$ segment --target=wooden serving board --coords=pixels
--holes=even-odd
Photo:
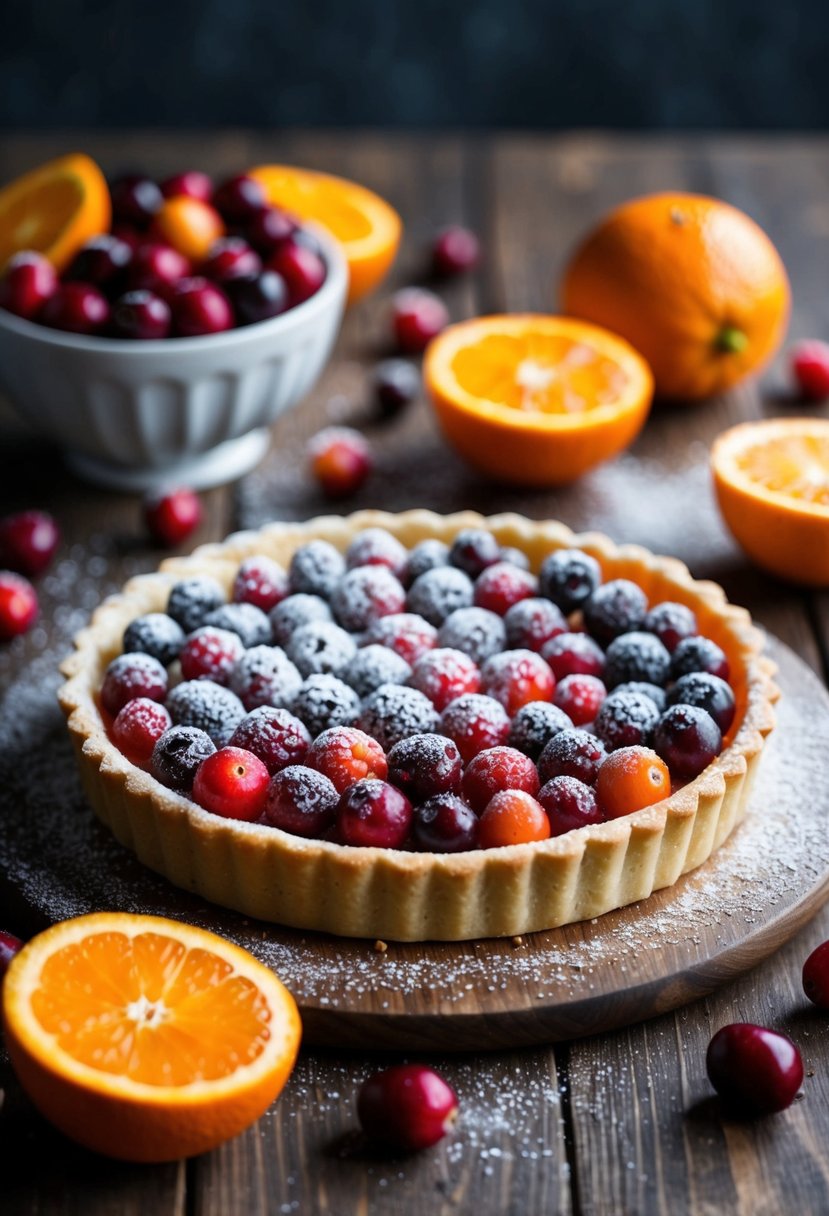
[[[0,907],[9,929],[26,934],[58,919],[102,909],[145,911],[190,921],[227,935],[273,967],[295,994],[302,1011],[306,1042],[342,1047],[477,1050],[570,1039],[640,1021],[695,999],[766,958],[808,920],[829,896],[829,787],[825,749],[829,733],[829,696],[810,670],[783,644],[771,638],[768,651],[779,664],[779,725],[767,744],[746,821],[703,867],[652,898],[595,920],[517,939],[494,939],[468,943],[390,944],[384,952],[368,942],[303,933],[249,920],[180,891],[142,866],[99,825],[83,800],[61,715],[54,705],[55,677],[35,664],[8,694],[0,733]]]

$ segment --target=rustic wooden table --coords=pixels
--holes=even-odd
[[[703,1001],[632,1028],[546,1049],[432,1059],[459,1090],[464,1118],[453,1138],[414,1159],[369,1154],[355,1139],[354,1092],[377,1060],[337,1051],[305,1051],[281,1100],[246,1134],[204,1158],[162,1167],[130,1167],[94,1157],[61,1140],[31,1109],[2,1060],[0,1204],[4,1213],[169,1214],[292,1213],[570,1213],[588,1216],[658,1213],[814,1214],[829,1212],[829,1058],[825,1019],[806,1004],[800,989],[800,967],[808,952],[829,933],[828,909],[767,963]],[[428,137],[357,134],[72,133],[0,140],[0,181],[74,146],[89,151],[110,171],[136,165],[159,175],[193,165],[220,175],[266,159],[293,161],[351,176],[387,195],[405,217],[406,237],[392,286],[420,280],[425,242],[439,225],[461,220],[481,233],[486,256],[481,271],[445,292],[453,317],[505,310],[551,309],[562,261],[581,232],[608,207],[637,193],[673,186],[717,194],[746,209],[773,235],[791,272],[794,290],[793,336],[825,335],[829,310],[829,143],[823,140],[572,136]],[[467,470],[442,444],[423,401],[392,425],[373,419],[366,389],[366,370],[385,347],[387,292],[350,313],[332,364],[312,397],[275,427],[272,454],[244,483],[210,493],[201,541],[274,518],[305,518],[328,508],[302,472],[302,445],[326,421],[346,421],[364,428],[378,451],[378,472],[351,506],[511,509],[597,529],[685,559],[696,576],[712,577],[825,678],[829,664],[829,608],[825,597],[794,591],[751,570],[720,524],[707,477],[707,447],[717,433],[737,420],[805,411],[786,395],[778,368],[762,381],[697,408],[659,407],[632,452],[559,492],[527,493],[491,486]],[[0,672],[5,686],[51,652],[59,654],[97,596],[160,559],[142,536],[136,499],[91,489],[67,476],[58,457],[5,414],[0,417],[0,511],[38,504],[56,513],[65,533],[62,563],[42,583],[43,627],[1,652]],[[784,1028],[800,1044],[807,1072],[802,1096],[787,1113],[752,1124],[724,1120],[705,1077],[704,1052],[714,1029],[737,1019]],[[9,701],[0,740],[13,745],[14,700]]]

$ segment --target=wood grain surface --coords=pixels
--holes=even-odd
[[[141,1169],[95,1159],[65,1142],[38,1119],[2,1063],[2,1212],[107,1214],[350,1213],[573,1213],[589,1216],[824,1214],[828,1210],[829,1058],[825,1017],[805,1003],[799,973],[808,951],[829,935],[826,910],[766,963],[702,1000],[646,1023],[553,1046],[450,1058],[434,1047],[426,1057],[458,1088],[464,1115],[453,1138],[412,1159],[373,1154],[356,1134],[355,1092],[377,1058],[340,1049],[306,1050],[281,1100],[250,1131],[207,1157],[176,1166]],[[549,309],[566,253],[590,221],[610,205],[649,189],[686,187],[720,194],[746,209],[770,231],[789,268],[794,285],[793,336],[826,336],[829,271],[829,141],[579,136],[440,137],[333,133],[74,134],[0,138],[0,180],[72,147],[85,148],[111,171],[136,164],[160,175],[193,164],[220,174],[253,161],[291,159],[356,177],[389,196],[405,217],[407,234],[393,283],[420,280],[425,242],[437,225],[461,220],[482,233],[487,258],[478,274],[443,290],[454,318],[497,309]],[[794,591],[751,570],[722,527],[711,494],[705,457],[711,438],[733,421],[778,414],[827,412],[787,398],[779,365],[763,381],[694,409],[659,407],[632,452],[563,491],[527,493],[491,486],[470,472],[442,445],[424,401],[390,426],[373,418],[366,371],[386,345],[387,291],[350,314],[333,362],[312,398],[278,423],[269,460],[239,486],[211,493],[201,541],[271,518],[306,518],[325,506],[302,472],[303,443],[326,420],[350,421],[364,428],[378,451],[378,472],[351,506],[516,509],[536,518],[559,517],[574,528],[592,527],[686,559],[696,577],[713,577],[825,679],[829,652],[826,597]],[[1,509],[38,504],[57,512],[66,535],[62,558],[78,566],[42,580],[43,627],[0,653],[0,678],[9,686],[35,662],[61,650],[92,597],[160,559],[141,535],[137,501],[86,488],[64,474],[59,458],[4,415],[0,424]],[[752,1020],[787,1030],[805,1054],[804,1094],[787,1113],[755,1123],[734,1123],[721,1113],[705,1077],[704,1052],[712,1031],[732,1020]],[[4,705],[2,737],[9,747],[15,705]]]

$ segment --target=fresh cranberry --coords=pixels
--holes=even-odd
[[[168,304],[159,296],[148,290],[133,290],[121,296],[113,306],[112,325],[114,336],[134,340],[159,340],[169,336],[172,325],[172,315]]]
[[[804,965],[802,975],[803,988],[808,999],[820,1009],[829,1010],[829,940],[818,946],[809,956]]]
[[[700,636],[686,638],[680,641],[672,655],[671,674],[672,678],[677,680],[684,675],[694,672],[706,672],[728,681],[730,670],[728,659],[723,650],[713,640]]]
[[[400,613],[406,605],[406,594],[400,582],[386,565],[364,565],[348,570],[336,587],[331,597],[331,606],[336,618],[344,628],[354,632],[366,629],[372,621],[380,617]]]
[[[604,670],[604,653],[597,643],[585,633],[567,633],[556,635],[541,647],[541,655],[551,668],[558,681],[572,674],[581,674],[601,677]]]
[[[715,721],[706,710],[690,705],[678,704],[669,708],[661,718],[656,726],[653,737],[653,747],[665,761],[673,774],[688,779],[695,777],[707,767],[719,753],[722,747],[722,735]]]
[[[376,738],[386,752],[401,740],[413,734],[434,732],[438,725],[438,715],[430,701],[416,689],[392,684],[381,686],[363,702],[363,708],[358,724],[362,730]]]
[[[601,583],[601,570],[597,561],[588,554],[576,549],[560,549],[554,551],[545,558],[539,572],[540,593],[558,606],[567,615],[582,607]]]
[[[213,204],[225,220],[232,224],[245,224],[268,204],[264,189],[259,182],[245,174],[241,174],[226,180],[215,190],[212,200]]]
[[[527,754],[533,761],[537,761],[549,740],[563,730],[572,728],[572,722],[569,716],[556,706],[548,702],[532,701],[523,706],[513,718],[507,744]]]
[[[414,354],[424,351],[429,342],[446,328],[449,322],[449,315],[443,302],[436,295],[421,289],[412,288],[398,292],[393,301],[392,323],[395,340],[399,349],[404,352]]]
[[[712,1038],[707,1051],[706,1063],[709,1079],[725,1104],[739,1113],[751,1115],[765,1115],[781,1111],[792,1103],[803,1081],[803,1063],[797,1047],[784,1035],[751,1023],[734,1023],[721,1028]]]
[[[790,364],[792,374],[801,397],[807,400],[820,401],[829,397],[829,343],[813,339],[799,342],[790,351]]]
[[[455,610],[441,624],[438,636],[438,645],[458,650],[466,654],[480,667],[487,659],[500,652],[506,646],[506,631],[502,618],[485,609],[473,606]]]
[[[656,635],[671,655],[683,639],[697,635],[698,629],[696,617],[692,610],[683,604],[670,601],[664,601],[654,606],[647,614],[643,623],[643,629]]]
[[[431,624],[438,627],[452,614],[459,609],[472,606],[474,591],[473,583],[463,571],[451,566],[442,566],[428,570],[417,577],[408,590],[407,605],[410,611],[418,614]]]
[[[46,512],[35,510],[27,510],[6,517],[0,521],[0,565],[9,569],[28,576],[34,576],[43,572],[51,563],[60,541],[60,534],[54,518]]]
[[[357,728],[348,726],[334,726],[320,733],[314,741],[306,757],[306,763],[323,774],[332,782],[338,793],[342,793],[348,787],[363,779],[385,780],[388,774],[388,765],[385,753],[377,740]]]
[[[262,706],[285,707],[290,706],[302,687],[302,677],[294,664],[280,648],[262,644],[247,649],[234,667],[230,679],[231,687],[249,712]]]
[[[376,365],[371,377],[373,393],[383,415],[387,417],[394,417],[419,394],[421,381],[418,370],[408,361],[398,358],[384,359]]]
[[[288,291],[284,278],[274,271],[266,269],[259,274],[248,275],[231,279],[225,285],[229,297],[233,306],[238,326],[243,326],[268,320],[285,312],[289,305]]]
[[[280,275],[287,285],[292,303],[297,304],[309,299],[320,289],[326,279],[326,266],[321,256],[292,237],[281,245],[267,262],[268,268]]]
[[[354,494],[364,483],[372,470],[373,462],[370,446],[358,431],[346,427],[330,427],[318,432],[310,442],[308,450],[312,472],[323,491],[330,498],[342,498]]]
[[[182,337],[194,337],[222,332],[233,328],[233,313],[229,300],[219,287],[202,277],[195,276],[181,280],[171,288],[170,298],[176,335]]]
[[[230,740],[232,745],[251,751],[262,760],[272,775],[289,766],[303,763],[311,743],[310,735],[303,723],[286,709],[267,706],[260,706],[248,714],[237,726]]]
[[[455,743],[447,737],[436,734],[415,734],[396,743],[388,755],[388,776],[390,781],[404,792],[416,804],[439,794],[452,793],[460,789],[463,766],[460,753]]]
[[[270,257],[287,241],[294,236],[298,229],[297,221],[286,212],[276,207],[266,207],[256,212],[248,224],[246,230],[249,241],[263,257]]]
[[[8,931],[0,929],[0,980],[4,976],[12,960],[23,947],[23,941]]]
[[[433,271],[439,276],[453,276],[473,269],[478,263],[480,256],[480,247],[478,239],[471,231],[461,226],[453,225],[439,233],[433,245],[432,254]]]
[[[670,690],[667,699],[669,705],[681,704],[697,706],[710,714],[723,734],[727,732],[734,719],[736,707],[734,692],[726,682],[718,677],[707,673],[696,672],[682,676]]]
[[[464,694],[473,694],[479,692],[481,679],[477,665],[463,652],[448,648],[436,648],[421,657],[414,666],[409,683],[427,696],[438,711],[442,711],[451,701]]]
[[[261,259],[254,249],[242,238],[232,236],[221,238],[212,245],[206,259],[201,266],[201,273],[206,277],[221,284],[241,278],[247,278],[258,275],[262,268]]]
[[[36,592],[30,583],[24,577],[12,572],[0,571],[0,640],[7,640],[27,632],[32,626],[37,618],[39,608]]]
[[[147,290],[166,298],[174,284],[190,275],[190,265],[187,259],[175,249],[165,244],[154,243],[142,243],[134,253],[128,272],[128,284],[131,290]]]
[[[387,647],[413,666],[419,657],[433,648],[437,643],[438,633],[435,627],[416,613],[403,612],[392,614],[372,621],[367,631],[365,640],[369,643],[382,645]]]
[[[392,848],[401,847],[408,835],[412,818],[412,807],[407,797],[398,789],[384,781],[375,779],[363,779],[348,787],[341,796],[337,813],[337,826],[340,839],[347,845]]]
[[[283,769],[271,778],[263,814],[263,823],[306,838],[319,838],[332,826],[336,818],[339,796],[339,792],[329,778],[316,769],[300,765],[294,765]]]
[[[537,799],[547,813],[551,836],[558,836],[586,825],[602,822],[603,818],[595,792],[592,787],[572,776],[559,775],[546,782],[537,795]]]
[[[172,723],[169,713],[163,705],[154,700],[143,697],[139,697],[126,703],[118,713],[112,725],[112,738],[119,750],[133,763],[143,767],[149,765],[155,744],[164,732],[170,729]]]
[[[359,566],[378,565],[385,566],[393,572],[398,579],[403,577],[407,562],[407,550],[393,535],[384,529],[377,527],[363,530],[355,536],[346,550],[345,560],[348,570]]]
[[[209,626],[203,626],[188,637],[179,655],[182,674],[185,680],[207,678],[221,684],[227,684],[236,665],[245,652],[242,642],[235,633]]]
[[[538,760],[538,771],[540,780],[544,785],[557,776],[568,776],[590,785],[595,783],[601,765],[607,754],[605,747],[601,740],[581,729],[565,728],[555,734],[545,746]]]
[[[478,839],[479,847],[488,849],[540,841],[550,838],[550,825],[545,811],[538,801],[531,795],[523,790],[509,789],[500,791],[494,795],[480,816]]]
[[[443,793],[434,796],[415,809],[412,827],[412,837],[417,847],[424,851],[443,853],[454,853],[470,851],[477,847],[479,822],[476,814],[462,798],[452,793]]]
[[[450,546],[449,555],[449,562],[463,571],[474,580],[487,569],[501,560],[501,548],[494,536],[484,529],[468,528],[459,532]]]
[[[595,732],[610,752],[622,747],[648,745],[659,718],[659,709],[651,698],[640,693],[620,693],[609,696],[601,707],[595,721]]]
[[[253,604],[265,612],[269,612],[289,595],[288,575],[279,564],[267,556],[258,555],[245,559],[240,565],[233,584],[232,597],[234,602],[244,602]]]
[[[211,203],[213,194],[213,184],[211,178],[205,173],[195,170],[190,170],[171,176],[161,183],[160,190],[165,199],[182,196],[192,198],[205,203]]]
[[[457,746],[465,763],[471,762],[477,755],[485,750],[504,744],[510,732],[510,720],[503,706],[491,697],[477,694],[467,694],[453,701],[443,712],[440,719],[440,733],[451,739]]]
[[[589,631],[600,644],[607,646],[615,637],[641,629],[647,612],[647,598],[644,592],[637,584],[625,579],[616,579],[599,586],[585,603],[583,608],[585,623]]]
[[[14,255],[8,263],[3,277],[0,281],[0,307],[16,315],[29,320],[34,319],[46,302],[54,295],[59,285],[57,273],[49,260],[42,255],[32,251],[23,251]]]
[[[358,1095],[357,1109],[362,1128],[368,1135],[394,1147],[408,1151],[424,1149],[438,1142],[451,1128],[457,1119],[458,1101],[454,1091],[437,1073],[421,1064],[405,1064],[394,1066],[371,1076],[362,1085]]]
[[[475,583],[474,594],[475,605],[493,612],[503,617],[512,606],[525,599],[537,595],[537,580],[533,574],[520,568],[504,562],[498,561],[483,571]]]
[[[110,306],[105,296],[95,287],[88,284],[76,282],[66,282],[59,285],[58,289],[45,303],[38,318],[44,325],[66,332],[84,335],[94,335],[102,332],[110,321]]]
[[[165,786],[186,793],[191,790],[197,770],[205,759],[216,752],[216,746],[207,733],[196,727],[184,725],[175,725],[161,735],[152,752],[150,764],[152,775]]]
[[[141,229],[145,229],[162,205],[163,195],[157,184],[146,176],[132,174],[122,176],[111,183],[110,190],[114,218],[119,222],[129,224]]]
[[[510,648],[527,649],[540,652],[545,644],[552,638],[568,631],[567,619],[557,605],[548,599],[535,597],[530,597],[518,601],[510,607],[504,617],[506,639]]]
[[[532,651],[519,649],[504,651],[488,659],[481,670],[481,679],[483,691],[500,702],[511,717],[524,705],[532,701],[552,701],[556,682],[551,669],[541,656]]]
[[[270,777],[265,765],[258,757],[240,748],[227,746],[209,756],[197,770],[193,785],[193,799],[207,810],[224,817],[248,822],[257,819],[264,809],[269,787]]]
[[[158,494],[150,494],[145,498],[143,506],[144,521],[155,541],[170,548],[183,542],[200,525],[203,516],[201,502],[195,492],[187,488],[177,488]]]
[[[506,746],[499,746],[481,752],[471,760],[464,773],[462,783],[463,794],[474,810],[481,814],[495,794],[507,790],[520,790],[534,796],[539,788],[539,778],[535,764],[522,752]]]
[[[642,631],[633,631],[614,638],[608,646],[605,657],[604,681],[609,690],[621,684],[632,682],[645,682],[661,686],[666,683],[671,670],[671,657],[669,651],[655,635]]]
[[[575,726],[581,726],[595,719],[607,695],[605,686],[601,680],[594,676],[574,674],[564,678],[556,687],[554,697],[554,704],[569,716]]]
[[[114,658],[107,668],[101,688],[101,702],[105,710],[113,717],[130,701],[140,697],[147,698],[153,701],[164,701],[167,694],[168,680],[167,671],[158,660],[149,655],[141,653],[124,653]]]
[[[102,234],[88,241],[75,256],[64,276],[65,280],[73,280],[89,283],[102,288],[109,287],[123,276],[132,259],[133,251],[129,244],[110,234]]]

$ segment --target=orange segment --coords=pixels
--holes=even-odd
[[[23,1086],[39,1109],[66,1134],[89,1147],[112,1156],[141,1161],[171,1160],[207,1151],[252,1123],[279,1094],[294,1064],[301,1035],[296,1003],[278,979],[245,951],[206,931],[156,917],[101,913],[58,924],[31,941],[11,963],[3,988],[4,1027],[10,1056]]]
[[[829,586],[829,420],[813,418],[788,418],[741,424],[720,435],[713,446],[711,460],[715,487],[721,511],[733,535],[754,562],[782,578],[810,586]]]
[[[58,271],[62,271],[87,240],[108,230],[111,217],[110,197],[105,178],[94,161],[82,154],[73,154],[52,161],[10,183],[0,191],[0,271],[15,253],[25,249],[41,252],[50,259]]]
[[[328,230],[342,246],[350,271],[349,303],[359,299],[376,288],[390,269],[398,248],[402,227],[399,215],[379,196],[358,184],[339,177],[284,165],[266,165],[251,169],[249,175],[260,182],[265,190],[270,204],[281,207],[303,220],[316,221]]]
[[[566,483],[627,447],[642,427],[651,403],[652,381],[647,364],[627,343],[599,327],[559,317],[529,314],[484,317],[452,326],[430,344],[424,360],[424,378],[446,436],[465,459],[486,474],[512,483],[542,486]]]

